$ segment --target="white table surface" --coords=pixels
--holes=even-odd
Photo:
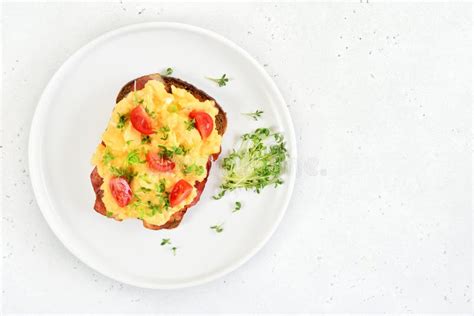
[[[360,312],[468,312],[472,309],[471,125],[472,87],[471,70],[471,4],[384,4],[364,3],[234,4],[152,4],[116,1],[112,3],[7,3],[3,9],[3,62],[2,137],[0,152],[3,161],[2,222],[2,292],[4,312]],[[295,192],[284,221],[268,244],[252,260],[236,271],[214,282],[193,288],[170,291],[145,290],[116,282],[93,271],[70,254],[49,229],[35,202],[30,183],[27,162],[27,142],[30,123],[40,94],[52,75],[73,52],[102,33],[125,25],[147,21],[170,21],[188,23],[216,31],[240,45],[262,63],[280,88],[290,109],[298,137],[299,167]]]

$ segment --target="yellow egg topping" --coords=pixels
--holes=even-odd
[[[214,101],[199,101],[188,91],[172,86],[171,93],[166,92],[163,83],[150,79],[141,90],[131,92],[115,106],[107,128],[102,136],[103,143],[98,146],[92,160],[104,182],[101,187],[103,191],[103,200],[108,216],[119,219],[136,218],[143,219],[150,224],[162,225],[168,221],[172,215],[193,201],[197,194],[195,183],[203,180],[207,175],[206,165],[210,155],[220,152],[221,139],[215,127],[215,117],[219,113]],[[121,208],[111,192],[109,181],[116,177],[126,178],[132,191],[132,197],[128,205]],[[134,128],[130,119],[130,111],[141,105],[152,120],[153,130],[152,135],[144,135]],[[204,112],[210,115],[214,123],[213,129],[209,136],[203,139],[189,116],[192,111]],[[169,194],[175,183],[182,179],[193,186],[192,193],[174,207],[170,207]],[[174,162],[175,166],[171,171],[158,171],[151,169],[146,157],[149,152],[155,153]]]

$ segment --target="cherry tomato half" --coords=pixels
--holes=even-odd
[[[124,207],[128,205],[130,202],[132,198],[132,191],[129,184],[128,183],[124,178],[118,177],[110,178],[109,185],[112,195],[120,207]]]
[[[158,155],[157,153],[152,152],[148,152],[146,156],[146,159],[148,163],[148,167],[153,170],[161,172],[165,172],[173,170],[175,167],[175,163],[170,159],[166,157]]]
[[[147,135],[153,134],[152,121],[152,120],[148,115],[143,107],[144,106],[139,105],[133,109],[130,114],[130,120],[132,124],[133,127],[141,133]]]
[[[212,118],[209,114],[205,112],[200,112],[194,111],[189,114],[189,117],[195,121],[195,125],[200,134],[202,139],[204,139],[208,137],[211,133],[213,129],[214,125],[213,119]]]
[[[169,196],[170,202],[170,206],[173,207],[179,204],[185,200],[192,192],[193,187],[186,181],[182,179],[177,182],[176,182],[171,191]]]

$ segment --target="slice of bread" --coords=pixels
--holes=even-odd
[[[216,100],[203,91],[185,81],[177,78],[166,76],[162,76],[159,74],[150,74],[136,79],[129,82],[120,90],[116,99],[117,104],[120,101],[132,91],[142,89],[147,81],[152,80],[157,80],[161,82],[165,85],[165,89],[170,93],[172,86],[186,90],[192,94],[198,101],[212,100],[219,111],[215,118],[215,126],[218,134],[222,136],[225,132],[227,125],[227,119],[226,114]],[[197,194],[193,201],[177,212],[172,215],[168,222],[162,225],[156,225],[150,224],[143,220],[144,227],[154,230],[165,229],[171,229],[177,227],[180,223],[189,207],[195,205],[199,200],[201,194],[205,187],[212,163],[218,158],[220,152],[210,156],[206,166],[207,171],[207,175],[202,181],[198,182],[194,185],[197,190]],[[103,192],[100,188],[103,183],[103,179],[98,173],[95,167],[90,176],[96,197],[94,208],[99,214],[106,215],[107,211],[102,200]]]

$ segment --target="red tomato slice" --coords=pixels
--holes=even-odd
[[[198,130],[200,134],[202,139],[204,139],[208,137],[211,133],[214,127],[214,123],[212,118],[209,114],[205,112],[200,112],[194,111],[189,114],[189,117],[195,121],[195,125]]]
[[[143,107],[144,106],[139,105],[132,110],[130,114],[130,120],[134,128],[140,132],[141,133],[147,135],[153,134],[152,121],[152,120],[148,115]]]
[[[146,159],[148,163],[148,167],[153,170],[163,172],[172,171],[175,167],[175,163],[170,159],[166,157],[161,156],[156,153],[152,152],[148,152],[146,156]]]
[[[123,178],[119,177],[114,177],[116,178],[111,178],[109,182],[109,185],[112,195],[120,207],[124,207],[128,205],[130,202],[132,198],[132,191],[127,181]]]
[[[193,187],[186,181],[182,179],[175,183],[175,184],[172,189],[169,196],[170,202],[170,206],[173,207],[179,204],[183,201],[191,194]]]

